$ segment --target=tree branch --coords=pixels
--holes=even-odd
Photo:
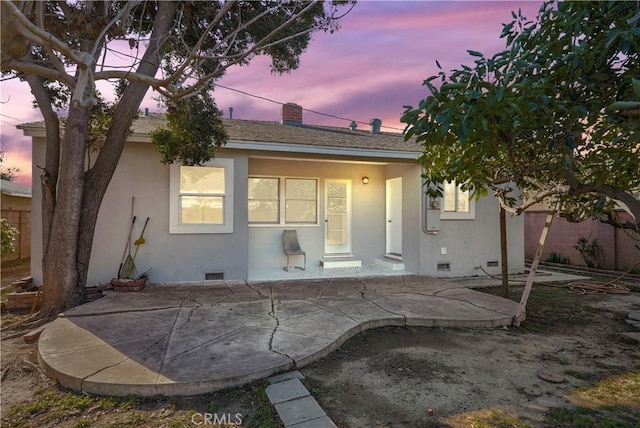
[[[81,52],[73,50],[64,42],[60,40],[48,32],[40,28],[29,20],[13,2],[3,0],[2,5],[3,12],[8,14],[18,22],[15,26],[17,32],[28,39],[33,41],[44,47],[50,45],[72,61],[78,64],[85,64],[85,55]]]

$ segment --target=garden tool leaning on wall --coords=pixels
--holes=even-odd
[[[128,257],[123,266],[121,273],[125,273],[122,277],[126,278],[133,279],[133,276],[137,276],[137,273],[135,265],[135,260],[137,256],[140,245],[143,245],[146,241],[144,237],[144,233],[146,229],[147,225],[149,221],[149,217],[147,217],[140,236],[133,244],[136,247],[134,253],[133,257],[130,258]]]

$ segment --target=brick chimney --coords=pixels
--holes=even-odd
[[[302,107],[294,103],[287,103],[282,106],[282,116],[281,123],[284,125],[302,126]]]

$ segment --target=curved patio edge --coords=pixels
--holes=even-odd
[[[366,330],[389,326],[412,326],[450,328],[487,328],[510,325],[517,306],[515,302],[467,289],[453,288],[426,293],[413,291],[387,292],[367,288],[364,292],[360,289],[348,295],[324,295],[292,299],[268,297],[234,301],[225,300],[185,307],[183,297],[172,308],[165,299],[163,307],[128,311],[126,307],[116,311],[108,311],[108,297],[92,303],[96,309],[71,311],[45,328],[39,340],[38,357],[47,374],[65,387],[91,394],[117,396],[136,395],[188,396],[238,386],[285,371],[306,366],[330,354],[351,338]],[[167,294],[156,291],[159,303]]]

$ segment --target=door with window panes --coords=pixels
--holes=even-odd
[[[325,183],[325,251],[326,255],[347,255],[351,253],[351,180],[342,180],[328,179]]]

